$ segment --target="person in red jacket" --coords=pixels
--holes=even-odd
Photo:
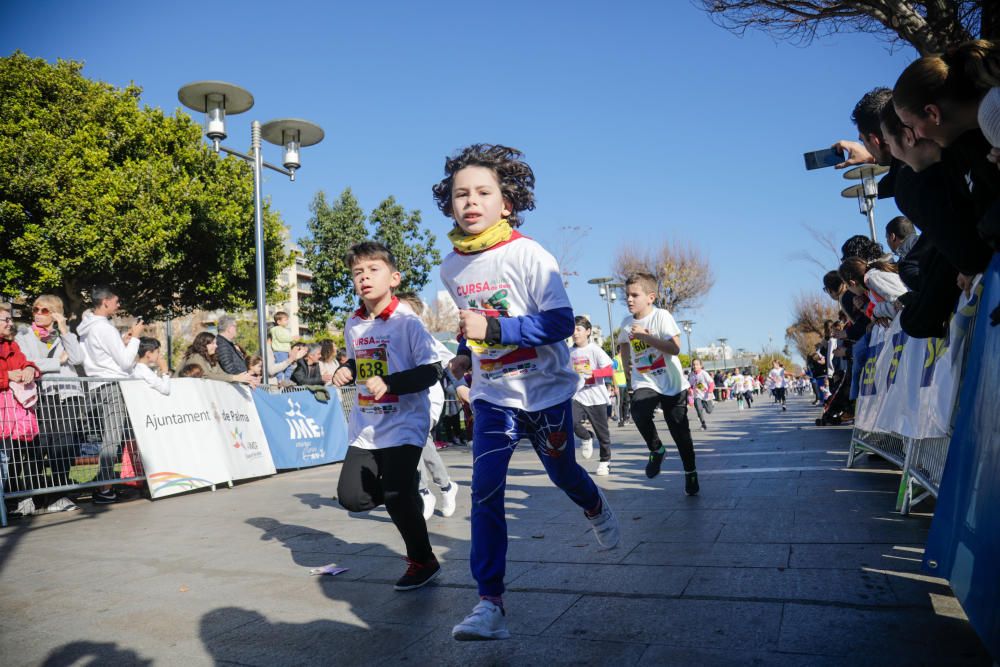
[[[7,406],[13,407],[14,397],[8,394],[12,391],[10,383],[26,383],[34,380],[41,375],[40,369],[28,360],[14,340],[15,332],[10,308],[6,305],[0,305],[0,409],[0,417],[5,423],[0,424],[0,445],[7,468],[2,475],[6,491],[13,490],[16,475],[15,462],[20,459],[24,452],[20,447],[15,449],[16,437],[8,437],[15,429],[14,425],[5,422],[9,419],[13,419],[13,410],[8,410]],[[34,504],[31,498],[24,498],[16,511],[21,515],[34,513]]]

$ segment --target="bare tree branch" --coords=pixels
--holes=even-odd
[[[421,318],[428,331],[433,333],[444,332],[457,332],[459,319],[458,315],[458,311],[453,302],[450,298],[441,298],[439,295],[434,301],[425,308]]]
[[[839,309],[836,304],[824,296],[802,293],[795,297],[793,304],[794,321],[786,330],[786,339],[793,343],[800,354],[805,358],[814,351],[823,337],[825,321],[829,320],[836,321]]]
[[[659,294],[657,305],[673,312],[696,308],[711,289],[715,280],[707,258],[698,250],[688,244],[683,245],[676,242],[664,241],[660,247],[652,249],[635,245],[620,247],[613,263],[615,276],[618,280],[624,281],[630,273],[643,272],[656,276],[659,282]]]
[[[869,33],[887,40],[893,48],[904,43],[912,46],[922,55],[938,52],[975,37],[996,38],[1000,29],[1000,12],[994,0],[697,0],[700,6],[716,24],[738,35],[743,35],[749,27],[762,30],[776,39],[803,46],[810,44],[814,39],[842,32]]]
[[[581,251],[581,242],[590,232],[592,228],[588,226],[563,226],[559,228],[561,232],[556,242],[554,255],[557,261],[563,280],[564,287],[568,287],[570,278],[579,276],[579,272],[575,270]]]

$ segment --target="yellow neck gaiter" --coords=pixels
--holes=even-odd
[[[501,220],[496,224],[476,235],[466,235],[458,225],[448,233],[448,237],[456,251],[467,254],[478,253],[510,239],[514,230],[506,220]]]

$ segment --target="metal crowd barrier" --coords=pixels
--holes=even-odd
[[[126,379],[110,381],[102,378],[48,377],[37,382],[38,401],[34,408],[39,435],[28,441],[0,437],[0,472],[2,479],[0,498],[20,499],[19,508],[23,514],[45,510],[67,493],[115,484],[139,484],[146,479],[135,443],[132,427],[120,389],[119,382],[142,380]],[[0,501],[0,518],[6,526],[6,504]]]
[[[852,433],[847,468],[853,467],[858,455],[864,453],[876,454],[896,465],[903,472],[897,497],[897,509],[906,516],[913,506],[931,497],[937,497],[947,457],[951,437],[918,439],[909,438],[893,433],[871,432],[855,428]]]

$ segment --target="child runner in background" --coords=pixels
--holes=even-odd
[[[745,404],[748,409],[752,408],[753,400],[753,378],[749,368],[743,376],[743,395]]]
[[[468,386],[464,377],[471,367],[469,356],[459,355],[453,357],[447,365],[441,383],[445,393],[445,402],[442,412],[441,420],[443,425],[442,436],[445,442],[460,446],[468,446],[466,441],[461,423],[461,417],[463,410],[463,405],[468,403]]]
[[[392,293],[402,280],[392,253],[381,243],[366,241],[352,246],[345,259],[362,305],[347,321],[344,332],[348,361],[334,373],[333,384],[340,388],[357,378],[358,395],[349,420],[349,447],[341,469],[337,492],[339,503],[351,512],[368,511],[384,503],[406,546],[408,568],[394,586],[399,591],[420,588],[440,573],[440,566],[431,549],[417,485],[417,466],[430,429],[430,404],[427,390],[439,381],[441,370],[433,339],[410,309],[399,307],[399,300]]]
[[[769,372],[768,379],[772,386],[775,399],[775,402],[780,404],[783,411],[787,409],[785,404],[786,400],[786,393],[787,387],[783,365],[778,360],[774,360],[772,370]]]
[[[595,474],[603,476],[608,475],[610,471],[611,452],[607,410],[608,396],[604,380],[613,376],[612,360],[601,348],[590,340],[592,325],[586,317],[576,316],[573,337],[573,347],[569,350],[573,370],[580,376],[582,382],[573,399],[573,419],[575,435],[581,440],[581,453],[585,459],[590,459],[593,452],[593,439],[596,434],[600,448],[599,463]],[[594,433],[589,432],[582,423],[585,419],[590,422]]]
[[[171,390],[170,377],[163,375],[158,372],[162,371],[161,364],[160,342],[156,338],[146,337],[140,337],[136,364],[132,370],[132,377],[140,378],[161,394],[169,395]]]
[[[732,393],[735,397],[738,405],[738,410],[742,411],[744,408],[744,396],[745,388],[744,383],[745,379],[742,372],[737,368],[732,376]]]
[[[615,548],[620,538],[618,522],[602,492],[575,459],[571,404],[579,379],[569,366],[569,349],[563,341],[573,333],[574,319],[556,260],[536,242],[517,233],[521,212],[534,209],[534,174],[515,148],[476,144],[445,161],[445,178],[432,188],[440,211],[454,219],[455,227],[448,235],[455,249],[441,265],[441,279],[460,310],[460,331],[471,350],[473,374],[471,397],[474,412],[471,571],[478,584],[480,600],[469,615],[452,630],[457,640],[508,639],[503,601],[507,535],[504,506],[507,469],[518,440],[528,438],[551,479],[583,511],[602,547]]]
[[[629,413],[629,394],[627,384],[627,378],[622,359],[620,354],[616,354],[613,360],[613,378],[617,391],[618,407],[617,405],[618,422],[618,426],[622,427],[630,420]]]
[[[703,369],[701,360],[696,358],[692,362],[692,368],[688,377],[688,382],[693,392],[693,400],[695,409],[703,430],[707,430],[705,414],[711,414],[714,408],[714,383],[711,376]]]
[[[430,429],[418,465],[418,488],[423,504],[423,516],[425,520],[432,518],[436,504],[436,499],[429,487],[428,480],[433,479],[434,483],[440,488],[442,496],[442,515],[447,518],[455,513],[458,485],[450,479],[449,471],[440,456],[433,436],[436,425],[445,403],[445,391],[440,381],[429,388],[430,412]],[[413,293],[401,293],[397,295],[400,300],[400,308],[407,307],[419,318],[424,313],[424,303]],[[434,338],[434,345],[438,355],[437,360],[443,366],[448,365],[455,356],[439,341]]]
[[[631,315],[623,319],[619,341],[622,358],[630,373],[632,390],[632,416],[650,451],[645,473],[648,478],[654,478],[659,474],[666,451],[658,435],[654,422],[654,409],[661,406],[666,423],[680,455],[685,472],[685,493],[695,496],[699,491],[694,448],[687,415],[687,396],[688,384],[677,356],[680,352],[680,330],[670,312],[655,306],[657,282],[655,277],[647,273],[634,273],[627,278],[625,285],[627,306]]]

